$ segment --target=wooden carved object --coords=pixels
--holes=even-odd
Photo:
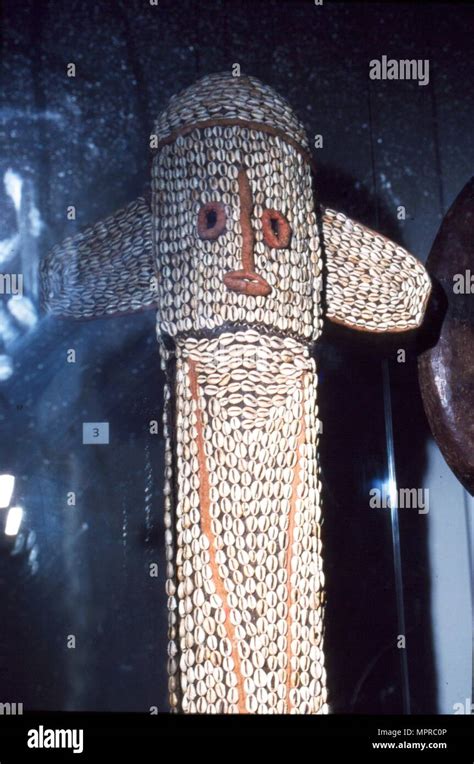
[[[169,611],[169,695],[172,710],[203,713],[324,713],[328,710],[323,642],[324,582],[320,531],[321,515],[317,442],[318,438],[317,373],[311,349],[321,333],[323,254],[326,268],[326,318],[361,331],[402,332],[420,325],[430,290],[430,281],[422,265],[401,247],[342,214],[323,209],[321,229],[318,225],[307,136],[286,101],[255,78],[219,74],[206,77],[171,100],[154,127],[159,144],[153,163],[151,211],[143,199],[52,250],[43,263],[45,304],[52,313],[74,317],[99,316],[156,306],[161,359],[168,378],[165,394],[166,470],[165,509]]]
[[[474,496],[474,418],[472,414],[474,406],[474,179],[470,179],[445,216],[427,261],[427,269],[442,288],[447,304],[437,342],[419,357],[419,377],[425,410],[434,436],[448,464],[469,493]]]

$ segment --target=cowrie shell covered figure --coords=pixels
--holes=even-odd
[[[43,266],[45,303],[53,313],[78,317],[114,314],[155,306],[162,364],[168,376],[165,397],[166,470],[165,509],[169,619],[169,697],[172,710],[195,713],[326,713],[328,709],[324,657],[324,576],[322,563],[320,485],[317,452],[318,431],[317,372],[311,349],[321,333],[323,317],[360,331],[403,332],[421,324],[431,285],[423,266],[403,248],[340,213],[323,209],[319,228],[307,136],[286,100],[254,78],[220,73],[204,78],[172,99],[154,127],[158,146],[153,162],[151,211],[143,199],[51,251]],[[325,317],[322,312],[323,263],[326,270]]]

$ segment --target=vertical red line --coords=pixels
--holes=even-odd
[[[254,245],[255,237],[251,222],[251,215],[253,207],[253,203],[250,185],[246,170],[242,167],[238,173],[238,182],[240,205],[240,221],[242,236],[242,266],[243,270],[253,272],[255,267],[254,260]]]
[[[291,709],[290,695],[291,685],[291,621],[290,611],[291,603],[291,569],[292,551],[295,523],[295,519],[297,495],[297,489],[301,482],[300,475],[300,450],[305,441],[304,399],[304,376],[301,383],[301,388],[303,392],[301,426],[301,430],[297,440],[295,451],[297,458],[293,474],[289,515],[288,534],[287,557],[286,565],[287,577],[287,685],[287,707],[289,712]]]
[[[235,628],[230,619],[230,610],[227,599],[227,593],[222,579],[219,574],[216,558],[216,538],[212,530],[210,514],[210,500],[209,479],[205,454],[203,428],[201,413],[199,405],[197,362],[189,359],[189,380],[192,399],[196,404],[196,422],[199,474],[199,492],[201,519],[201,529],[208,539],[209,544],[210,566],[217,593],[222,601],[225,615],[226,628],[231,645],[231,650],[237,682],[238,696],[238,705],[239,713],[247,713],[243,683],[243,678],[237,644]]]

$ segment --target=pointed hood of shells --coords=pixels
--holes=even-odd
[[[234,76],[226,71],[206,76],[171,98],[168,106],[157,119],[154,130],[160,144],[171,142],[177,135],[185,133],[192,128],[212,124],[244,124],[251,127],[281,134],[287,137],[307,152],[309,147],[305,129],[296,116],[288,102],[273,89],[254,77],[245,75]]]

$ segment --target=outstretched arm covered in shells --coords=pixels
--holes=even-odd
[[[42,305],[49,313],[66,318],[83,319],[125,314],[156,307],[156,280],[152,254],[151,213],[150,208],[144,198],[140,197],[124,208],[52,248],[41,263]]]
[[[331,321],[359,331],[370,332],[402,332],[418,327],[422,322],[431,287],[429,276],[421,263],[401,246],[339,212],[327,208],[323,212],[323,241],[326,263],[326,316]]]

